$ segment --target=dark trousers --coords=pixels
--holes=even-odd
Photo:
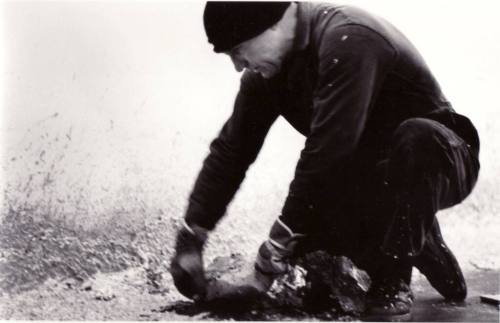
[[[426,236],[433,225],[437,225],[435,216],[437,211],[460,203],[472,190],[477,180],[479,168],[479,141],[477,133],[469,120],[464,117],[457,115],[461,123],[453,123],[455,130],[445,125],[446,119],[441,122],[425,118],[415,118],[404,121],[396,129],[387,143],[370,142],[368,138],[343,171],[342,185],[335,185],[335,189],[327,193],[329,197],[320,211],[320,215],[314,221],[310,242],[306,245],[308,249],[326,249],[334,253],[349,256],[361,267],[369,268],[373,261],[382,254],[395,259],[405,259],[418,256],[426,242]]]

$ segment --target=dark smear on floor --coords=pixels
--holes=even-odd
[[[453,302],[444,300],[430,285],[423,276],[417,278],[412,285],[416,298],[412,311],[411,321],[418,322],[499,322],[499,307],[481,302],[479,296],[485,294],[498,294],[500,289],[500,271],[489,271],[477,271],[465,274],[469,291],[468,298],[463,302]],[[178,301],[152,311],[164,313],[169,312],[194,317],[198,320],[225,320],[248,321],[306,320],[337,321],[350,321],[359,320],[359,316],[345,313],[334,307],[328,310],[308,311],[288,306],[279,306],[275,303],[261,302],[243,307],[227,306],[222,304],[218,307],[214,307],[213,304],[198,304],[188,301]]]

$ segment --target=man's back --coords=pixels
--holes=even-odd
[[[366,127],[386,128],[388,134],[403,120],[413,117],[423,116],[431,112],[452,111],[451,106],[442,93],[439,86],[419,52],[403,34],[388,22],[361,9],[349,6],[338,6],[331,4],[300,2],[298,7],[297,50],[285,64],[280,75],[269,81],[272,85],[270,95],[280,94],[278,111],[303,134],[307,135],[311,121],[307,116],[313,116],[306,112],[313,107],[314,96],[323,88],[319,78],[323,74],[343,72],[343,65],[357,64],[356,56],[369,55],[366,50],[363,38],[368,34],[371,39],[366,41],[378,42],[383,49],[372,55],[382,55],[383,64],[372,72],[382,75],[378,83],[366,88],[372,93]],[[351,78],[360,76],[354,73],[345,77],[345,83],[351,82]],[[346,94],[353,96],[353,100],[360,95],[359,89]],[[343,84],[326,83],[323,87],[343,86]],[[255,79],[261,77],[254,74]]]

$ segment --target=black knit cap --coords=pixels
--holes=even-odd
[[[279,21],[290,4],[290,2],[270,2],[266,1],[256,2],[248,2],[232,1],[228,2],[216,1],[208,1],[205,7],[204,16],[204,24],[209,43],[213,44],[215,53],[227,51],[240,43],[259,35]]]

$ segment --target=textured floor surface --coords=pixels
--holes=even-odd
[[[178,294],[172,286],[167,274],[157,285],[144,268],[134,268],[125,271],[107,274],[98,274],[83,284],[70,280],[62,281],[49,280],[35,289],[13,295],[3,294],[0,298],[0,319],[43,320],[170,320],[283,320],[332,320],[327,316],[313,316],[295,312],[269,314],[265,317],[260,313],[254,311],[235,315],[224,315],[220,313],[214,313],[198,308]],[[420,274],[416,274],[413,286],[417,299],[413,311],[413,321],[466,322],[499,322],[498,307],[480,302],[479,295],[499,293],[499,272],[490,270],[477,270],[466,274],[470,295],[464,303],[446,303],[430,286]],[[353,318],[340,316],[338,320],[350,320]]]

